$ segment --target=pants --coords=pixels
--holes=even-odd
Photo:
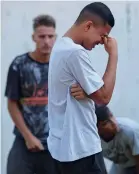
[[[55,161],[55,162],[57,169],[58,174],[106,174],[106,170],[103,157],[102,152],[85,158],[83,158],[79,160],[71,162],[60,162],[56,160]]]
[[[30,152],[27,148],[25,144],[24,140],[20,139],[21,138],[16,138],[11,149],[8,157],[7,166],[7,174],[56,174],[55,168],[54,165],[54,161],[51,156],[48,150],[43,151],[39,152]]]

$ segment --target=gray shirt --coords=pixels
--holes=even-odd
[[[104,156],[112,161],[120,167],[123,168],[127,168],[132,167],[136,165],[134,158],[134,156],[139,155],[139,124],[127,118],[119,117],[120,118],[116,118],[120,129],[119,131],[113,140],[107,143],[103,141],[102,140],[102,145]]]

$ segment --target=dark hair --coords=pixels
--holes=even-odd
[[[100,2],[95,2],[90,4],[89,4],[83,8],[84,9],[80,12],[79,16],[76,21],[76,24],[80,24],[80,23],[84,22],[84,21],[89,19],[89,20],[93,19],[94,14],[95,15],[101,18],[104,22],[105,25],[106,23],[110,25],[112,27],[114,26],[115,22],[114,17],[108,6],[107,6],[104,4]]]
[[[34,31],[37,27],[41,26],[44,26],[56,28],[56,22],[54,18],[52,16],[48,15],[40,15],[36,17],[35,17],[33,21],[33,27]]]
[[[101,106],[95,105],[95,111],[97,118],[98,123],[101,121],[105,121],[109,120],[112,116],[112,114],[110,110],[107,106]]]

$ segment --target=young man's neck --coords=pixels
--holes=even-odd
[[[75,42],[77,44],[82,45],[82,38],[80,34],[79,35],[80,31],[80,27],[79,27],[75,25],[74,25],[65,33],[64,37],[68,37],[72,39],[74,43]]]
[[[30,53],[30,55],[34,60],[39,62],[42,63],[48,63],[49,62],[50,54],[43,54],[36,50],[35,51]]]

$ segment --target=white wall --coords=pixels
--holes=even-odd
[[[32,26],[32,20],[35,16],[40,14],[45,13],[52,15],[56,18],[57,22],[57,33],[61,36],[73,23],[78,15],[80,11],[88,2],[80,2],[76,1],[66,2],[21,2],[14,2],[2,2],[2,72],[2,101],[1,105],[2,111],[2,174],[5,174],[6,160],[9,149],[11,146],[13,141],[13,137],[12,133],[13,125],[7,111],[6,100],[4,97],[4,93],[7,74],[7,72],[9,65],[15,56],[31,50],[33,49],[33,44],[31,40]],[[139,93],[138,91],[139,87],[139,58],[138,54],[139,48],[138,40],[139,42],[139,37],[138,33],[139,29],[139,2],[129,2],[129,6],[126,2],[105,2],[111,9],[116,19],[116,25],[111,34],[117,39],[119,47],[119,59],[117,77],[116,85],[114,93],[110,105],[116,116],[120,116],[129,117],[134,120],[139,121],[139,101],[138,103]],[[98,47],[90,53],[94,66],[101,74],[104,72],[105,66],[107,60],[107,56],[103,50],[103,49]]]

